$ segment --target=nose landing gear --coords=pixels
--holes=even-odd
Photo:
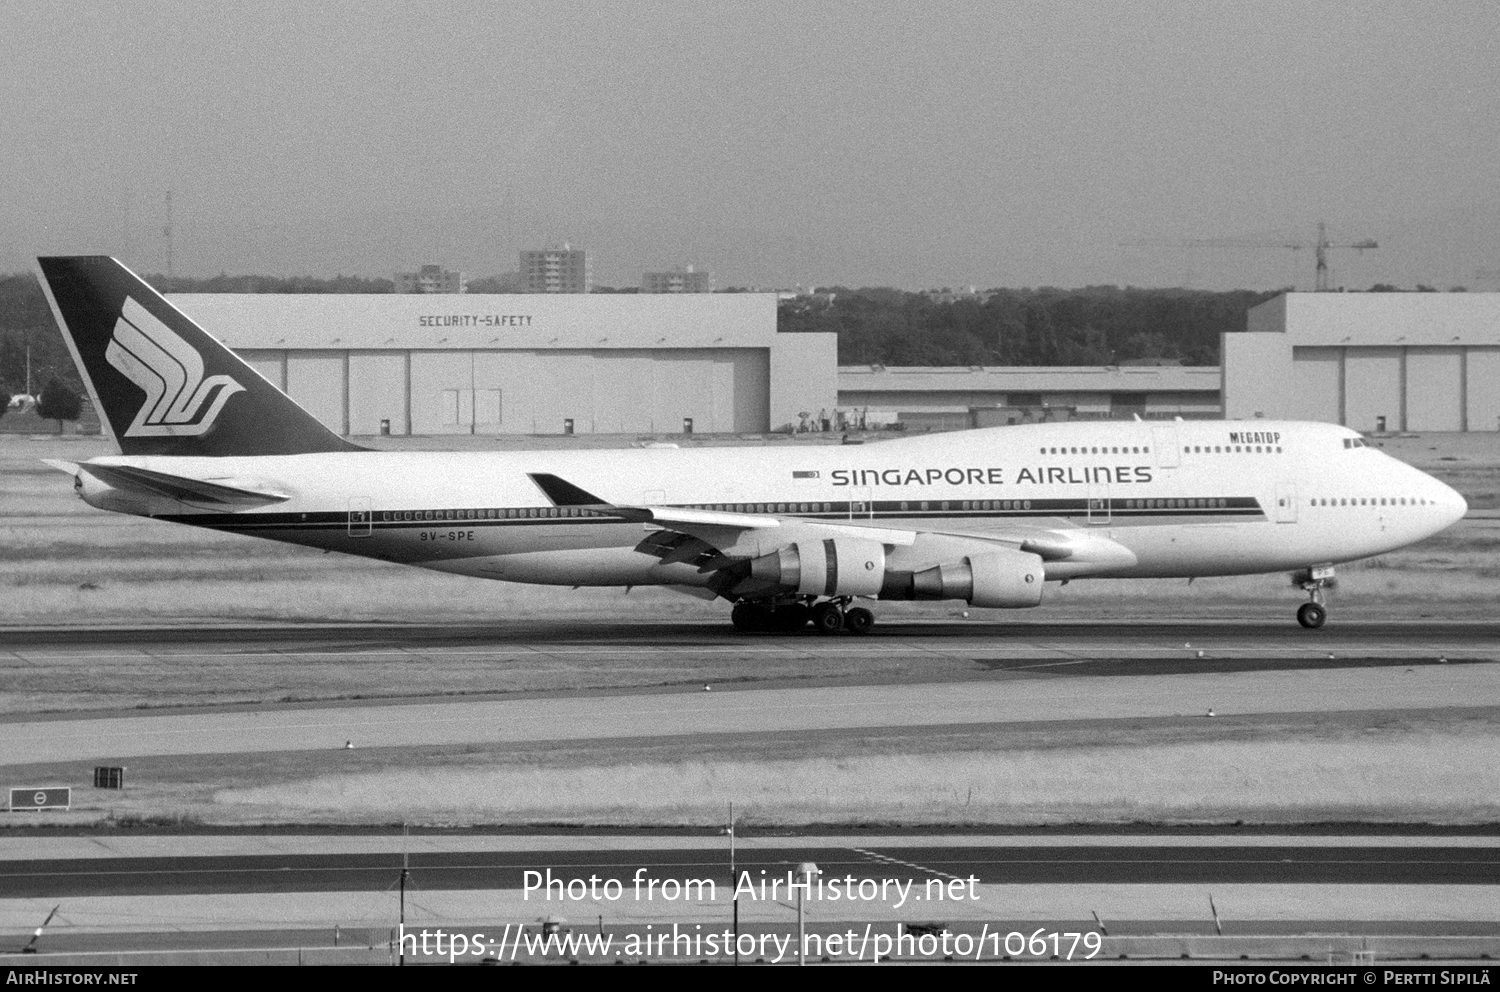
[[[1303,628],[1314,629],[1322,627],[1326,621],[1328,612],[1323,600],[1323,590],[1335,586],[1334,570],[1332,566],[1323,566],[1310,568],[1297,573],[1293,577],[1294,584],[1308,593],[1310,601],[1302,605],[1297,612],[1297,620]]]
[[[1326,620],[1327,612],[1324,606],[1316,602],[1309,602],[1301,606],[1296,613],[1299,624],[1305,628],[1313,629],[1321,627]]]

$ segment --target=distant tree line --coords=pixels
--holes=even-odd
[[[40,391],[43,384],[55,378],[75,389],[81,389],[81,384],[72,360],[61,336],[57,331],[45,298],[35,277],[30,272],[11,275],[0,275],[0,391],[6,398],[25,389],[27,381],[27,351],[30,346],[33,390]]]
[[[782,302],[779,309],[779,330],[837,333],[839,363],[920,366],[951,365],[1109,365],[1127,361],[1160,359],[1190,365],[1218,365],[1220,332],[1245,330],[1245,311],[1283,291],[1216,292],[1180,289],[1145,289],[1093,286],[1080,289],[999,289],[951,299],[887,288],[851,290],[839,287]]]

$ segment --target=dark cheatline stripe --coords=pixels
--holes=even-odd
[[[677,504],[676,508],[748,507],[722,512],[761,513],[836,521],[903,518],[908,519],[997,519],[1039,517],[1089,517],[1090,499],[1071,499],[830,501],[799,501],[795,503]],[[370,513],[374,529],[385,531],[452,526],[475,528],[496,527],[619,524],[631,521],[603,512],[565,507],[526,507],[522,508],[383,510]],[[1169,517],[1206,519],[1265,517],[1263,508],[1255,497],[1187,497],[1179,498],[1111,498],[1106,511],[1094,500],[1092,514],[1096,521],[1106,514],[1111,519],[1127,520]],[[162,515],[156,519],[239,532],[343,529],[349,525],[351,511],[262,513],[254,512]],[[506,512],[532,512],[535,516],[502,516]],[[493,514],[489,516],[466,516],[462,514]]]

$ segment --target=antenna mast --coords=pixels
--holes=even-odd
[[[1318,233],[1315,249],[1316,273],[1315,292],[1325,292],[1329,290],[1328,268],[1326,252],[1330,245],[1326,232],[1326,225],[1323,221],[1319,221],[1317,229]]]

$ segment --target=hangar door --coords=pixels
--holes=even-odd
[[[1461,351],[1455,348],[1411,347],[1406,352],[1406,394],[1407,414],[1406,429],[1416,431],[1459,431],[1463,429],[1463,367]]]
[[[688,349],[538,350],[411,353],[411,420],[414,434],[469,433],[479,434],[644,433],[679,433],[690,418],[695,433],[767,430],[769,417],[769,355],[765,349]]]
[[[286,362],[286,394],[334,433],[346,433],[345,417],[346,357],[344,353],[288,352]]]
[[[235,354],[256,370],[262,377],[282,391],[286,392],[286,353],[282,351],[248,350],[239,351]]]
[[[1375,431],[1383,420],[1387,430],[1403,430],[1402,349],[1393,347],[1352,347],[1345,350],[1345,426],[1361,431]]]
[[[1467,430],[1500,430],[1500,348],[1484,347],[1469,348],[1466,358],[1467,374],[1466,394],[1467,406]]]
[[[1287,419],[1332,423],[1339,423],[1341,418],[1342,388],[1342,348],[1293,347],[1292,380],[1287,393]]]

